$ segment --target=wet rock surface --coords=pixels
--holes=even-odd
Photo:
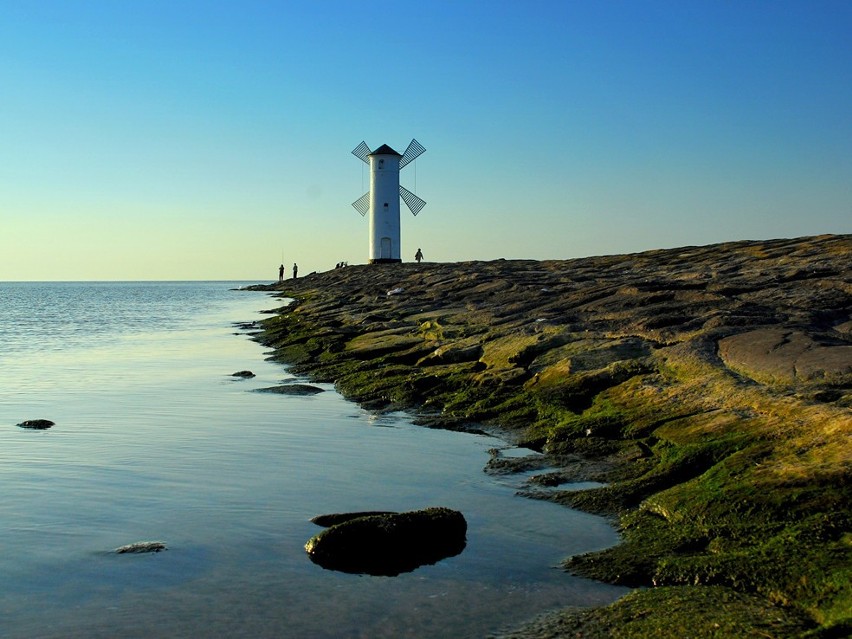
[[[139,541],[116,548],[113,552],[117,554],[135,554],[156,553],[167,549],[165,542],[159,541]]]
[[[371,410],[414,410],[418,424],[466,430],[499,430],[510,442],[541,452],[541,458],[516,461],[495,455],[487,472],[530,474],[528,495],[616,518],[623,532],[620,546],[565,561],[566,569],[589,577],[650,590],[638,591],[627,607],[605,613],[624,627],[619,612],[647,608],[646,619],[666,620],[662,594],[681,605],[724,607],[725,598],[741,596],[779,606],[817,633],[846,624],[852,592],[852,549],[846,540],[852,532],[850,439],[852,430],[852,235],[740,242],[561,261],[501,260],[486,262],[352,266],[265,288],[296,300],[262,320],[259,341],[274,348],[274,357],[312,381],[333,382],[340,392]],[[565,484],[595,482],[596,488],[575,490]]]
[[[312,385],[295,383],[293,384],[287,384],[264,388],[255,389],[255,392],[278,394],[297,396],[304,396],[315,395],[324,392],[324,389]]]
[[[17,424],[18,427],[26,429],[39,430],[45,430],[50,428],[56,424],[52,421],[44,419],[35,419],[33,420],[26,420],[22,422]]]
[[[446,508],[434,507],[402,513],[389,513],[337,515],[329,516],[340,520],[306,542],[305,549],[311,561],[327,569],[350,573],[384,576],[395,576],[458,554],[465,548],[467,524],[462,513]]]
[[[363,511],[361,512],[337,513],[320,515],[313,517],[310,521],[315,524],[322,527],[328,527],[349,521],[353,519],[370,516],[374,516],[393,515],[398,513],[390,511]]]
[[[242,370],[244,371],[239,371],[231,374],[232,377],[246,379],[255,377],[255,375],[252,371],[246,370]]]

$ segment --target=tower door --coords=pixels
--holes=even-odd
[[[391,254],[391,238],[382,236],[380,246],[381,259],[391,259],[392,255]]]

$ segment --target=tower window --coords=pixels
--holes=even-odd
[[[384,208],[388,208],[389,204],[388,203],[384,203]]]
[[[384,161],[383,159],[379,159],[378,166],[379,169],[383,169],[384,165]]]

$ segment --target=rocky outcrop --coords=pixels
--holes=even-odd
[[[354,514],[351,518],[339,515],[332,516],[340,521],[312,538],[306,544],[305,549],[311,561],[325,568],[344,572],[382,576],[395,576],[458,554],[465,548],[467,526],[464,516],[459,512],[446,508],[435,507],[402,513]]]
[[[838,338],[832,339],[824,337],[819,341],[804,331],[780,328],[767,328],[750,331],[719,340],[719,353],[726,365],[747,375],[754,380],[770,384],[792,385],[811,382],[840,383],[852,377],[852,345]]]
[[[246,379],[255,377],[255,375],[252,371],[246,370],[242,370],[244,371],[239,371],[231,374],[231,376],[237,378],[241,378]]]
[[[333,382],[340,392],[371,410],[415,410],[417,423],[458,429],[499,428],[512,441],[540,452],[542,474],[523,491],[526,495],[620,518],[623,535],[621,545],[564,562],[572,572],[615,583],[643,587],[621,611],[646,609],[644,620],[666,629],[666,600],[698,608],[724,610],[727,597],[765,601],[764,616],[779,602],[814,632],[833,632],[848,622],[852,567],[852,467],[848,451],[852,427],[852,235],[729,243],[560,261],[504,260],[481,262],[352,266],[266,288],[295,301],[263,321],[259,340],[275,349],[275,358],[313,381]],[[525,465],[497,458],[489,462],[489,472],[502,473]],[[759,635],[760,624],[737,618],[736,625]],[[634,622],[621,618],[618,630]]]

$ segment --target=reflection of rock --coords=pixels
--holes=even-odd
[[[243,378],[252,378],[256,376],[253,372],[246,370],[242,370],[244,371],[239,371],[234,373],[231,375],[232,377]]]
[[[310,539],[305,547],[311,560],[324,568],[343,572],[390,576],[412,571],[423,565],[433,564],[445,558],[459,554],[465,547],[467,525],[462,513],[446,508],[438,507],[403,513],[390,513],[362,516],[334,525]]]
[[[324,392],[324,390],[315,386],[304,384],[287,384],[278,386],[256,389],[256,392],[272,393],[290,395],[312,395]]]
[[[119,547],[113,551],[117,554],[138,554],[155,552],[159,552],[162,550],[166,550],[166,546],[165,542],[159,541],[141,541]]]
[[[40,419],[36,419],[34,420],[27,420],[16,425],[22,428],[29,429],[33,429],[42,430],[47,429],[56,424],[50,420]]]

